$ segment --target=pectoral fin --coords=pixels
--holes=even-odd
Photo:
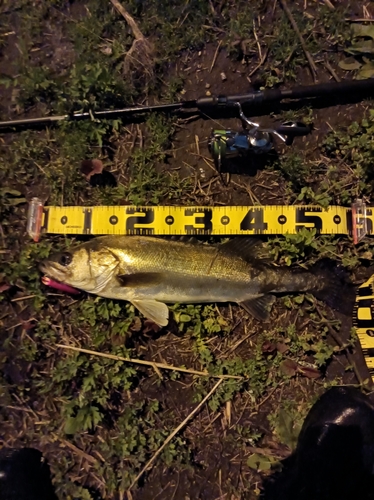
[[[91,290],[93,294],[94,293],[98,294],[104,289],[105,289],[109,282],[112,280],[116,270],[118,266],[117,265],[109,272],[105,272],[96,276],[96,285],[95,289]]]
[[[161,326],[165,326],[168,324],[169,316],[169,309],[165,303],[154,300],[131,300],[132,304],[148,319],[154,321],[157,325]]]
[[[239,305],[243,307],[247,312],[254,316],[257,320],[262,321],[266,321],[269,319],[270,313],[271,308],[275,300],[275,296],[271,295],[263,295],[262,297],[247,300],[239,303]]]

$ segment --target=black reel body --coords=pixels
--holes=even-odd
[[[221,171],[221,167],[228,161],[239,157],[242,158],[248,157],[250,153],[260,154],[269,152],[273,147],[273,139],[269,133],[263,133],[256,137],[251,136],[248,132],[244,131],[238,132],[231,130],[213,130],[208,143],[208,147],[218,171]]]

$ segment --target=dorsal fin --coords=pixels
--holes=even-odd
[[[260,238],[256,237],[246,236],[240,236],[232,239],[220,245],[220,250],[224,252],[238,255],[247,260],[250,259],[261,258],[259,254],[263,246],[263,242]]]

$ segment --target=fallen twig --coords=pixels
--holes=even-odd
[[[152,44],[145,38],[134,19],[125,8],[118,0],[110,0],[111,3],[124,18],[130,27],[135,39],[129,51],[126,53],[124,63],[124,73],[128,75],[132,74],[133,70],[143,70],[146,75],[149,79],[153,77],[154,70],[153,57],[154,48]]]
[[[331,74],[336,81],[338,82],[342,81],[341,80],[333,68],[330,64],[326,56],[325,59],[325,66]]]
[[[310,53],[307,48],[305,41],[289,8],[285,0],[279,0],[280,3],[290,22],[295,32],[299,39],[300,43],[302,47],[309,64],[312,75],[314,81],[316,81],[317,68],[313,59]]]
[[[220,40],[216,49],[211,66],[209,72],[211,72],[216,62],[218,55],[220,47],[222,43],[222,40]]]
[[[197,406],[183,421],[179,426],[175,428],[171,434],[169,435],[161,446],[143,468],[130,485],[129,489],[130,491],[144,473],[160,454],[162,451],[177,433],[190,421],[205,403],[218,388],[223,381],[221,378],[215,385],[212,389]]]
[[[374,18],[345,18],[345,21],[354,23],[355,22],[374,22]]]
[[[133,18],[121,4],[118,0],[110,0],[113,5],[118,11],[125,19],[129,25],[133,33],[134,37],[138,40],[140,40],[144,38],[144,37],[139,28],[137,24]]]
[[[68,441],[60,438],[58,438],[63,445],[69,448],[81,457],[86,459],[89,462],[93,464],[97,464],[98,460],[93,457],[77,447]]]
[[[225,355],[229,354],[236,350],[239,346],[249,338],[255,336],[258,332],[254,331],[256,332],[251,332],[242,338],[226,351]]]
[[[218,378],[222,380],[227,379],[234,379],[241,380],[244,378],[239,376],[229,375],[210,374],[209,372],[190,369],[175,366],[162,363],[160,363],[131,358],[126,358],[119,356],[90,350],[61,344],[56,344],[56,347],[92,355],[114,360],[143,365],[149,366],[153,368],[160,377],[158,369],[162,369],[192,374],[201,376],[205,376],[213,378]]]
[[[250,79],[251,76],[263,65],[266,60],[269,50],[267,47],[263,55],[262,52],[261,47],[256,30],[255,22],[253,19],[253,31],[255,39],[257,44],[259,55],[259,62],[253,70],[249,73],[248,78]]]
[[[266,48],[266,49],[260,61],[256,66],[249,74],[248,76],[249,78],[254,75],[257,71],[265,62],[269,53],[269,48]]]
[[[259,56],[259,58],[260,62],[263,58],[262,54],[261,45],[258,38],[256,30],[256,27],[255,20],[253,20],[253,31],[256,42],[258,48]]]
[[[333,4],[332,4],[330,0],[323,0],[326,6],[332,10],[336,9],[335,8]]]

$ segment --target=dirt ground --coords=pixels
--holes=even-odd
[[[327,158],[323,143],[330,132],[344,133],[354,121],[360,122],[372,107],[371,100],[349,95],[346,101],[283,103],[250,118],[268,127],[287,119],[311,120],[314,132],[289,146],[276,142],[276,153],[246,165],[244,171],[218,174],[206,147],[212,128],[240,129],[240,119],[186,114],[173,118],[173,132],[162,154],[143,160],[136,151],[149,151],[162,123],[153,128],[144,119],[128,120],[117,130],[104,133],[101,141],[81,136],[68,126],[22,132],[0,133],[1,158],[0,219],[0,290],[1,446],[34,446],[42,451],[50,466],[57,494],[62,499],[114,499],[227,500],[259,498],[263,478],[271,474],[270,464],[291,455],[303,419],[318,395],[331,385],[344,384],[370,389],[370,378],[359,343],[352,338],[352,319],[304,296],[299,301],[285,297],[276,300],[268,326],[254,319],[234,304],[175,307],[176,320],[161,330],[155,329],[127,305],[83,295],[78,298],[56,293],[41,284],[37,264],[53,250],[64,248],[71,238],[43,235],[40,243],[31,242],[25,234],[27,203],[11,204],[9,198],[41,196],[50,204],[132,204],[138,192],[142,204],[249,205],[294,204],[305,185],[322,194],[327,165],[341,166],[342,178],[354,168],[346,157]],[[281,88],[313,84],[310,68],[298,43],[289,53],[298,59],[292,74],[281,75],[270,48],[276,43],[273,32],[283,12],[278,2],[264,2],[246,35],[236,33],[244,7],[232,10],[232,24],[217,23],[204,44],[184,48],[160,66],[159,87],[143,93],[137,89],[137,102],[165,102],[176,79],[183,79],[173,99],[190,100],[206,95],[249,93],[271,75]],[[1,79],[0,120],[56,114],[64,98],[53,81],[68,74],[75,63],[79,46],[70,29],[93,14],[90,1],[47,2],[38,31],[28,18],[28,8],[42,8],[37,1],[20,0],[0,8],[6,22],[1,24],[0,67]],[[328,2],[288,2],[301,19],[314,23],[317,39],[313,54],[317,67],[317,83],[353,78],[354,74],[338,67],[347,39],[336,41],[319,19]],[[56,343],[212,373],[236,375],[240,380],[226,380],[132,486],[134,479],[166,439],[212,389],[217,379],[148,368],[66,351]],[[295,258],[295,265],[311,263],[329,249],[339,262],[355,257],[355,265],[346,266],[357,284],[372,275],[370,240],[356,251],[351,241],[341,237],[326,240]],[[80,162],[87,157],[100,159],[125,191],[91,187],[79,172]],[[373,2],[330,2],[343,11],[342,30],[350,30],[346,19],[374,18]],[[142,29],[156,43],[161,43],[146,25],[148,4],[134,1],[129,4]],[[307,169],[294,182],[286,172],[296,154]],[[124,41],[132,36],[119,14],[106,5],[112,23],[120,24]],[[226,13],[225,2],[210,1],[210,17]],[[330,187],[331,203],[340,203],[340,187],[333,180]],[[75,97],[89,106],[91,82]],[[115,47],[112,33],[106,37],[100,33],[100,48]],[[107,106],[106,95],[112,91],[110,80],[95,104]],[[358,181],[349,179],[349,195],[362,194]],[[64,180],[63,169],[76,172]],[[163,186],[164,179],[174,179],[168,188]],[[290,359],[299,369],[290,368],[285,361]],[[364,191],[369,205],[372,192]],[[67,422],[76,427],[67,433]],[[257,471],[252,457],[259,457]],[[191,318],[183,324],[182,314]]]

